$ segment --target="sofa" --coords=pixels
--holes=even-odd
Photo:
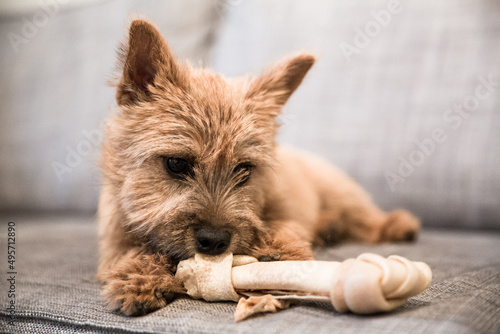
[[[500,92],[500,4],[493,0],[394,1],[254,0],[121,1],[117,0],[70,1],[52,0],[18,2],[6,0],[0,4],[0,215],[1,228],[0,333],[306,333],[500,333]],[[163,309],[141,317],[128,317],[107,308],[100,294],[101,286],[95,277],[98,259],[96,211],[100,184],[98,163],[103,132],[103,121],[115,107],[113,81],[117,46],[124,36],[127,16],[138,11],[156,21],[176,55],[190,60],[195,66],[208,66],[227,76],[256,73],[264,66],[296,50],[312,50],[319,59],[281,114],[278,141],[321,155],[344,170],[372,194],[375,202],[385,209],[406,208],[422,219],[422,232],[415,242],[372,245],[349,242],[314,250],[318,260],[342,261],[368,251],[386,256],[393,254],[428,263],[434,273],[431,287],[392,312],[366,316],[338,313],[329,304],[307,301],[275,314],[262,314],[239,323],[233,321],[235,302],[207,302],[180,296]]]

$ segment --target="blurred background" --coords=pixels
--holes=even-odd
[[[100,182],[98,164],[103,121],[116,106],[113,88],[106,84],[113,76],[118,45],[125,35],[125,24],[129,13],[143,13],[157,23],[177,56],[188,59],[197,66],[208,66],[228,76],[257,73],[262,67],[296,50],[311,50],[321,57],[283,111],[279,141],[320,154],[347,172],[370,192],[378,204],[387,209],[405,207],[420,216],[426,226],[500,229],[500,0],[399,1],[393,0],[351,1],[301,0],[199,0],[167,1],[95,0],[89,1],[49,0],[29,1],[1,0],[0,9],[0,211],[13,219],[20,214],[44,215],[58,213],[95,215]]]

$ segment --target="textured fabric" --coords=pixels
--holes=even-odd
[[[319,55],[319,60],[285,108],[280,137],[281,141],[321,154],[350,174],[371,192],[378,203],[386,208],[407,207],[423,218],[426,224],[444,226],[499,227],[500,219],[500,61],[500,5],[499,1],[463,0],[431,1],[400,1],[258,0],[233,2],[222,26],[213,52],[213,64],[216,69],[231,76],[247,72],[257,73],[263,66],[297,50],[311,50]],[[489,92],[481,83],[487,77],[496,82]],[[386,172],[390,175],[391,182],[386,181]]]
[[[53,4],[45,11],[41,5],[34,12],[24,12],[13,15],[0,14],[0,151],[2,155],[0,162],[0,210],[96,210],[100,181],[97,165],[102,137],[102,123],[115,105],[115,88],[108,86],[108,80],[113,78],[118,46],[126,35],[125,26],[129,13],[140,12],[154,20],[167,38],[175,54],[183,58],[189,57],[196,64],[206,62],[220,14],[211,2],[200,0],[178,1],[126,1],[118,0],[94,2],[87,6],[65,5],[68,1],[58,0],[42,0],[38,4],[48,3]]]
[[[316,251],[316,259],[337,261],[356,256],[363,252],[374,252],[385,256],[396,254],[415,260],[426,261],[431,267],[434,274],[433,283],[427,291],[413,298],[403,307],[391,313],[371,316],[361,316],[349,314],[339,314],[326,304],[305,303],[279,313],[259,316],[237,324],[232,321],[236,303],[212,303],[184,298],[179,298],[165,308],[146,316],[134,318],[124,316],[106,309],[100,294],[100,284],[94,279],[97,263],[97,246],[96,227],[91,218],[79,217],[0,217],[2,224],[0,236],[3,243],[6,238],[6,226],[3,222],[14,219],[16,223],[17,235],[16,249],[17,253],[16,310],[15,329],[6,325],[7,282],[3,278],[0,283],[0,332],[15,333],[96,333],[101,332],[134,333],[267,333],[276,332],[299,333],[309,332],[316,333],[388,333],[400,332],[411,333],[494,333],[500,332],[500,233],[425,231],[416,244],[390,244],[375,246],[355,244],[346,244]],[[7,272],[6,261],[1,261],[0,268],[3,274]]]

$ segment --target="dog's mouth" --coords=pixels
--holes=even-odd
[[[165,251],[164,249],[163,255],[167,256],[171,259],[172,263],[176,265],[180,262],[188,259],[195,256],[196,252],[191,252],[168,249],[168,247]]]
[[[177,265],[180,261],[185,260],[194,256],[196,252],[192,248],[188,247],[183,247],[182,245],[178,245],[179,239],[175,242],[161,238],[154,234],[149,234],[146,241],[148,252],[156,253],[167,257],[171,260],[173,264]]]
[[[264,242],[264,232],[262,227],[249,221],[239,230],[237,226],[228,224],[222,227],[216,228],[207,228],[207,225],[194,224],[190,221],[187,221],[183,230],[168,230],[157,229],[146,235],[145,245],[148,249],[148,252],[152,252],[160,254],[169,258],[173,264],[177,264],[181,261],[194,257],[197,253],[209,256],[216,256],[220,254],[228,252],[239,255],[253,255],[256,249],[260,248]],[[169,224],[163,224],[164,227]]]

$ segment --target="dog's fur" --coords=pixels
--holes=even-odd
[[[134,20],[130,26],[128,42],[124,44],[120,59],[122,74],[118,85],[116,98],[120,110],[108,121],[102,161],[103,181],[98,213],[100,228],[100,261],[97,277],[104,283],[103,295],[108,305],[130,315],[142,314],[165,306],[176,293],[184,293],[183,288],[176,283],[173,276],[178,261],[191,257],[197,252],[195,230],[201,226],[209,226],[223,229],[231,234],[228,251],[237,254],[248,254],[264,260],[307,260],[313,258],[311,245],[347,239],[371,243],[414,239],[419,228],[419,221],[408,212],[400,210],[386,213],[373,204],[369,196],[345,174],[317,157],[277,145],[274,140],[277,129],[276,117],[315,61],[315,57],[306,53],[297,54],[272,65],[255,78],[227,79],[206,69],[195,69],[173,57],[164,39],[152,24],[143,20]],[[179,180],[166,171],[165,157],[183,158],[192,164],[191,174]],[[243,163],[244,169],[235,168]]]

